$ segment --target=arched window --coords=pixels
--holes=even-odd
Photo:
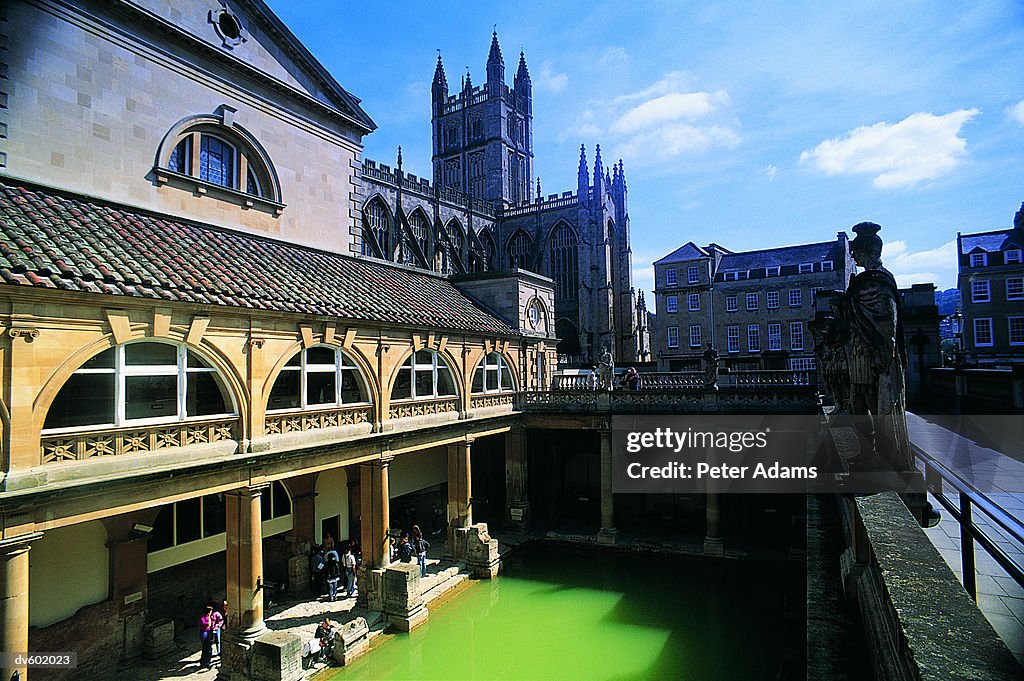
[[[44,424],[44,430],[95,426],[115,426],[178,421],[233,415],[237,413],[223,378],[206,359],[181,343],[157,342],[134,342],[108,349],[93,357],[74,373],[62,387],[48,411]]]
[[[414,239],[424,257],[427,257],[428,251],[429,236],[430,232],[428,219],[421,210],[416,210],[409,216],[409,225]],[[410,264],[414,264],[410,259]]]
[[[488,393],[510,391],[515,390],[510,368],[502,355],[493,351],[482,358],[476,369],[473,378],[472,393]]]
[[[430,350],[421,350],[413,353],[399,369],[391,395],[391,400],[416,399],[425,399],[439,397],[453,396],[457,394],[456,385],[452,372],[444,358],[437,352]]]
[[[493,258],[495,251],[495,247],[493,239],[487,229],[481,229],[477,234],[477,246],[472,249],[471,256],[471,268],[473,272],[481,272],[493,270]]]
[[[458,220],[452,219],[447,226],[447,232],[452,251],[452,259],[461,259],[464,248],[465,240],[465,233],[461,225]]]
[[[177,124],[167,135],[161,145],[161,157],[157,170],[158,181],[166,182],[172,179],[197,181],[207,188],[222,188],[275,203],[281,201],[279,181],[266,153],[253,137],[232,121],[225,123],[225,116],[204,115],[187,118]],[[169,171],[178,177],[172,178],[164,171]],[[219,198],[232,198],[221,192]]]
[[[268,411],[291,409],[323,408],[348,404],[364,404],[370,401],[367,387],[358,367],[342,350],[328,346],[314,346],[294,355],[283,367],[271,390],[267,406]]]
[[[533,250],[533,239],[522,230],[518,230],[510,239],[507,246],[508,262],[509,268],[520,268],[525,269],[529,267],[532,260]]]
[[[579,290],[578,265],[578,239],[574,231],[567,225],[562,223],[553,230],[550,240],[551,256],[551,271],[554,284],[555,299],[577,299]]]
[[[366,205],[363,210],[363,225],[364,231],[363,254],[378,257],[387,257],[389,235],[391,227],[391,219],[389,211],[379,196],[375,196]],[[372,235],[375,244],[366,238],[367,234]],[[374,245],[380,250],[375,250]]]

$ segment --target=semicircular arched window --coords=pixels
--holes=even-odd
[[[511,391],[515,389],[510,368],[504,357],[499,352],[492,352],[482,358],[475,371],[473,378],[472,393],[490,393]]]
[[[183,343],[145,341],[124,344],[104,351],[91,358],[67,380],[52,403],[45,419],[44,430],[105,426],[140,425],[237,415],[237,411],[223,378],[210,362]]]
[[[200,195],[208,194],[249,208],[259,207],[278,216],[283,209],[279,181],[268,155],[254,137],[228,118],[205,115],[188,118],[176,125],[167,135],[162,142],[155,174],[158,182],[190,190]]]
[[[271,389],[267,407],[267,411],[295,409],[318,409],[347,404],[368,404],[370,400],[367,385],[357,365],[341,350],[336,347],[317,345],[295,354],[283,367]]]
[[[427,350],[420,350],[413,353],[399,369],[392,391],[391,400],[422,399],[456,396],[457,390],[454,376],[446,360],[437,351]]]

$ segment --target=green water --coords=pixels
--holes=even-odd
[[[477,583],[445,604],[431,610],[428,623],[409,634],[397,635],[330,678],[334,681],[354,679],[548,679],[589,681],[643,679],[775,681],[782,660],[785,631],[782,613],[784,574],[774,566],[730,561],[706,561],[660,556],[583,551],[541,545],[522,550],[506,563],[506,569],[497,580]]]

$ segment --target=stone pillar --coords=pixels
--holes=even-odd
[[[617,531],[614,519],[614,501],[612,487],[612,479],[613,473],[611,447],[611,434],[609,430],[599,430],[600,440],[600,496],[601,526],[597,539],[598,543],[605,544],[614,544],[617,539]]]
[[[222,658],[218,678],[223,681],[240,681],[247,678],[251,650],[257,638],[266,631],[263,615],[263,576],[261,494],[269,485],[261,484],[225,492],[226,517],[227,625],[222,637]]]
[[[383,611],[383,572],[390,563],[390,540],[388,533],[390,525],[389,502],[389,465],[392,457],[384,456],[380,459],[361,464],[360,473],[360,539],[362,554],[362,563],[359,569],[358,584],[358,604],[371,610]]]
[[[119,624],[123,632],[123,645],[120,662],[128,665],[143,654],[148,607],[147,541],[158,509],[150,509],[106,518],[102,521],[107,531],[108,540],[107,545],[109,557],[109,591],[111,599],[117,604]]]
[[[283,481],[290,495],[292,503],[292,530],[286,536],[288,563],[288,580],[287,587],[289,595],[296,596],[308,593],[310,586],[308,553],[315,539],[316,526],[315,507],[317,472],[298,476]]]
[[[29,559],[28,554],[30,542],[42,537],[42,533],[32,533],[10,538],[0,539],[0,651],[13,653],[20,652],[29,652],[28,641],[29,617]],[[21,681],[26,681],[28,676],[27,667],[5,667],[0,670],[0,679],[8,680],[17,672]]]
[[[511,529],[522,532],[528,526],[530,506],[527,493],[528,487],[527,453],[525,446],[525,430],[521,427],[515,427],[505,434],[506,497],[507,501],[506,516],[506,525]]]
[[[471,448],[474,438],[468,436],[464,441],[448,445],[447,450],[448,476],[448,493],[447,516],[448,525],[445,557],[457,560],[464,558],[455,551],[455,529],[472,526],[471,491]]]
[[[724,556],[724,544],[721,536],[720,521],[721,517],[720,506],[720,492],[711,489],[712,483],[709,479],[708,484],[709,488],[706,494],[706,533],[703,550],[706,555]]]

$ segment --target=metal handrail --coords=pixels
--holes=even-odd
[[[961,561],[965,588],[973,599],[977,602],[977,585],[974,554],[974,541],[978,543],[1020,586],[1024,587],[1024,567],[1013,560],[973,519],[974,507],[990,518],[1018,544],[1024,545],[1024,524],[971,485],[959,475],[949,469],[918,446],[911,443],[912,454],[924,463],[926,481],[933,495],[959,524],[961,531]],[[954,503],[942,490],[946,482],[959,493],[959,503]],[[938,484],[932,489],[935,478],[930,473],[939,475]]]

